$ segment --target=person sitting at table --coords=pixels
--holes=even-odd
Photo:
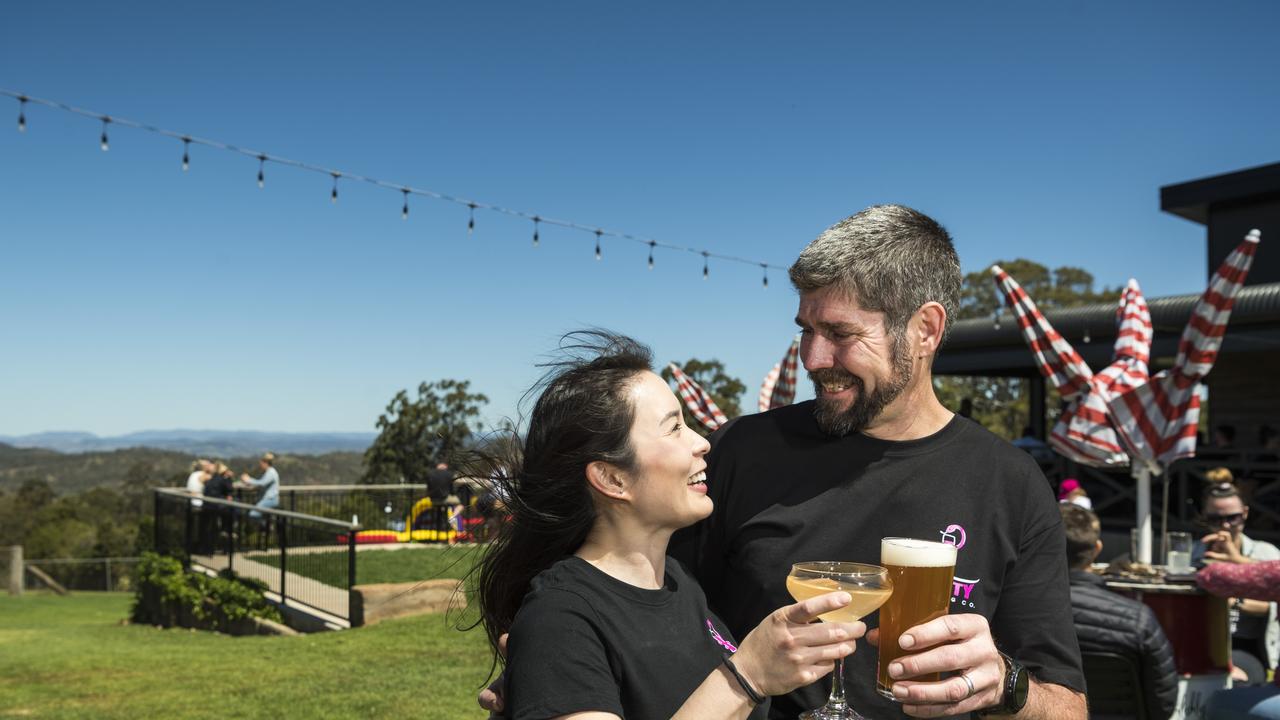
[[[262,489],[262,495],[255,505],[258,508],[277,508],[279,504],[279,476],[277,471],[274,467],[275,457],[273,453],[267,451],[259,460],[261,474],[259,478],[254,478],[247,473],[242,473],[240,480],[240,487],[253,487]],[[261,519],[262,513],[258,510],[253,510],[248,514],[251,519]]]
[[[1139,671],[1147,717],[1138,720],[1164,720],[1174,712],[1177,699],[1177,678],[1172,647],[1151,609],[1142,603],[1107,590],[1103,578],[1088,570],[1102,549],[1099,520],[1092,511],[1071,503],[1062,503],[1059,507],[1065,528],[1072,611],[1077,635],[1082,653],[1097,652],[1115,653],[1128,658]]]
[[[1243,532],[1250,510],[1228,470],[1218,467],[1206,474],[1217,481],[1205,488],[1202,499],[1201,522],[1211,532],[1202,538],[1193,552],[1207,561],[1243,564],[1261,560],[1280,560],[1280,549],[1268,542],[1252,539]],[[1239,597],[1231,598],[1233,679],[1255,686],[1266,683],[1266,669],[1275,669],[1280,651],[1280,626],[1277,622],[1277,603]]]
[[[1197,572],[1197,582],[1200,587],[1215,595],[1230,598],[1246,598],[1250,600],[1274,603],[1280,600],[1280,560],[1246,563],[1214,563]],[[1243,687],[1214,693],[1206,707],[1206,716],[1211,720],[1280,720],[1280,675],[1277,675],[1272,685],[1264,687]]]

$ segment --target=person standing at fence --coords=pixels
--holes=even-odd
[[[186,491],[197,498],[203,495],[204,486],[212,476],[213,464],[209,461],[202,458],[192,462],[191,471],[187,479],[185,487]],[[196,499],[191,502],[193,507],[199,508],[202,504],[202,500]]]
[[[261,476],[255,479],[247,473],[242,474],[240,480],[243,487],[254,487],[262,490],[262,495],[256,504],[256,508],[273,509],[279,507],[279,476],[277,471],[274,467],[275,457],[273,453],[267,451],[259,460]],[[261,512],[254,510],[249,513],[250,518],[257,519],[263,517]]]
[[[200,553],[211,554],[216,551],[219,532],[231,533],[230,516],[230,508],[212,503],[207,503],[202,510],[200,522]],[[205,497],[221,500],[233,500],[234,474],[224,463],[217,463],[210,479],[204,484],[203,493]]]
[[[446,498],[454,494],[454,487],[455,475],[447,463],[442,461],[436,464],[435,468],[429,471],[426,478],[429,496],[437,507],[442,504],[447,505]]]

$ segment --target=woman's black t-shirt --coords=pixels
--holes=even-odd
[[[725,626],[709,610],[702,590],[674,559],[667,558],[664,588],[643,590],[612,577],[585,561],[572,555],[537,575],[511,627],[508,652],[506,701],[509,715],[517,720],[544,719],[584,711],[610,712],[629,720],[668,720],[723,659],[725,653],[737,650]],[[767,703],[752,712],[752,720],[767,716]]]

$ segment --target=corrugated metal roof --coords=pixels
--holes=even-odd
[[[977,349],[1025,345],[1015,318],[1007,307],[1002,307],[997,330],[992,316],[959,321],[953,326],[943,347],[940,359],[948,353]],[[1116,335],[1115,302],[1044,311],[1045,316],[1058,331],[1069,339],[1080,338],[1087,334],[1093,341],[1114,339]],[[1280,282],[1244,287],[1236,297],[1228,332],[1237,327],[1280,323]],[[1200,293],[1152,299],[1148,302],[1156,335],[1181,335]]]

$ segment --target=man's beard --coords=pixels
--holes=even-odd
[[[861,431],[877,418],[887,405],[899,397],[911,381],[911,358],[909,354],[901,351],[903,344],[898,337],[894,337],[890,349],[892,360],[891,375],[887,382],[878,384],[875,390],[868,395],[862,379],[838,368],[827,368],[811,371],[807,374],[814,384],[816,399],[814,414],[817,424],[823,433],[834,436],[842,436]],[[855,390],[854,398],[848,408],[842,409],[840,401],[823,398],[822,384],[847,384]]]

